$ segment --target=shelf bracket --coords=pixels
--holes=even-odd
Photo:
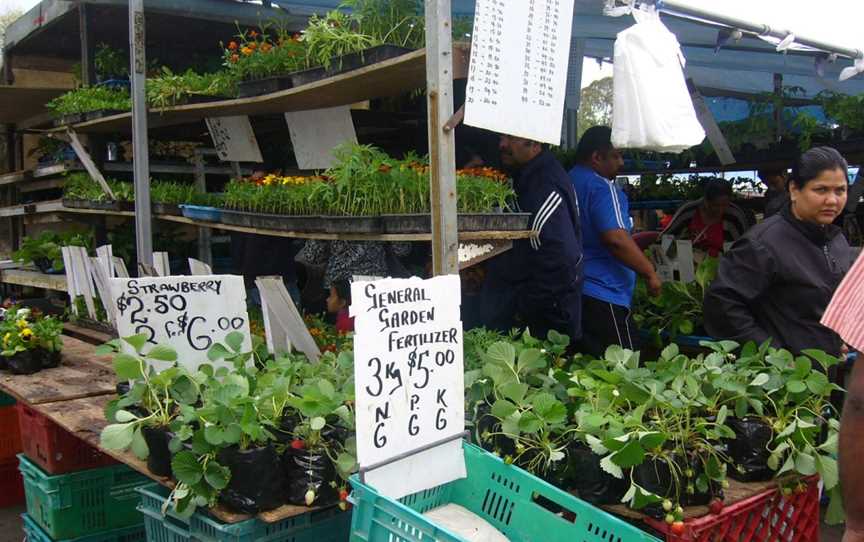
[[[68,128],[65,135],[58,135],[57,137],[66,141],[70,144],[84,167],[88,173],[100,186],[105,193],[113,200],[116,198],[102,174],[96,166],[89,154],[82,144],[76,133]]]

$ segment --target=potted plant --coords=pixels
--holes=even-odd
[[[92,238],[86,233],[58,233],[47,231],[36,237],[24,237],[20,248],[12,254],[13,260],[22,263],[32,262],[41,272],[51,274],[62,274],[65,270],[61,250],[62,246],[78,246],[89,247]]]
[[[181,440],[174,435],[183,429],[177,417],[184,413],[188,416],[199,399],[201,375],[191,373],[177,365],[177,352],[169,345],[157,345],[144,352],[147,336],[142,334],[122,339],[125,343],[132,347],[135,353],[117,352],[120,342],[114,341],[101,348],[98,353],[115,352],[113,363],[115,372],[119,381],[131,381],[128,393],[108,404],[105,416],[113,423],[105,427],[101,436],[101,445],[107,449],[121,451],[131,448],[138,458],[147,461],[149,470],[158,476],[171,477],[171,453],[180,450]],[[174,364],[167,369],[157,372],[151,362],[168,362]]]
[[[0,351],[6,368],[15,374],[32,374],[44,369],[58,366],[60,362],[62,323],[56,319],[25,308],[12,307],[6,310],[3,320],[0,324],[0,336],[2,336],[2,351]]]

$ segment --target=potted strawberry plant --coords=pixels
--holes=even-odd
[[[176,365],[157,373],[149,362],[177,362],[177,352],[168,345],[156,345],[145,353],[146,335],[137,335],[123,339],[136,353],[118,352],[120,342],[107,343],[99,352],[115,352],[113,363],[117,379],[131,382],[128,392],[111,402],[106,408],[106,418],[113,423],[103,430],[101,437],[102,446],[108,449],[120,451],[130,449],[142,460],[147,460],[149,470],[157,476],[170,477],[172,473],[171,466],[171,453],[180,450],[180,440],[174,438],[175,432],[180,432],[180,425],[177,419],[185,406],[190,408],[198,402],[200,390],[199,377]]]

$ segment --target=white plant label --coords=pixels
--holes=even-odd
[[[333,108],[284,113],[299,169],[307,170],[326,169],[333,165],[334,161],[332,150],[339,145],[346,143],[357,143],[356,133],[351,114],[350,106],[342,106]]]
[[[224,162],[230,161],[235,162],[255,162],[260,164],[263,160],[259,146],[248,116],[228,116],[224,117],[213,117],[205,119],[219,159]]]
[[[177,351],[180,364],[193,370],[203,363],[210,363],[207,358],[207,350],[217,342],[225,344],[225,337],[234,330],[244,335],[243,352],[251,351],[251,338],[243,277],[231,275],[212,275],[208,276],[190,276],[123,278],[110,279],[111,299],[116,318],[117,331],[121,338],[145,333],[149,348],[158,344],[168,344]],[[153,362],[158,371],[167,367],[170,363]],[[124,347],[128,352],[132,348],[124,342]]]
[[[415,454],[410,452],[460,434],[464,431],[464,376],[460,306],[460,285],[458,275],[449,275],[426,280],[415,278],[352,283],[351,313],[355,320],[354,346],[357,441],[358,461],[361,469],[370,469],[404,454],[412,455],[365,473],[366,481],[387,497],[397,498],[440,485],[465,476],[464,457],[460,438]]]
[[[556,145],[560,144],[571,38],[572,21],[574,1],[556,0],[476,0],[464,124]]]

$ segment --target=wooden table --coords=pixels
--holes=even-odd
[[[38,405],[48,403],[116,393],[114,372],[111,363],[111,358],[107,356],[97,356],[93,353],[94,346],[74,338],[62,336],[63,344],[62,361],[58,368],[46,369],[31,375],[14,375],[6,371],[0,372],[0,389],[19,400],[31,405]]]
[[[100,447],[100,435],[103,428],[108,424],[104,416],[104,408],[116,395],[101,395],[45,404],[33,407],[38,411],[74,435],[123,463],[163,485],[170,488],[174,485],[171,479],[157,476],[150,472],[145,461],[138,459],[131,451],[117,452]],[[259,513],[257,517],[266,523],[273,523],[319,509],[290,505],[284,505],[276,509]],[[250,515],[234,513],[220,504],[208,511],[221,522],[231,524],[250,519]]]

